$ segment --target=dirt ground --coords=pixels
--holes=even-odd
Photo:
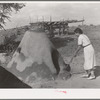
[[[38,84],[32,87],[34,88],[38,88],[36,87],[41,88],[100,88],[100,26],[86,26],[82,27],[82,28],[84,32],[90,39],[94,47],[96,55],[97,65],[96,69],[95,70],[96,79],[92,80],[89,80],[85,78],[81,78],[81,76],[84,72],[83,66],[84,60],[83,54],[83,50],[81,50],[76,58],[74,58],[74,59],[70,66],[71,66],[71,71],[72,75],[71,78],[67,79],[68,80],[63,80],[59,79],[51,81],[44,82],[43,84]],[[77,47],[77,40],[75,36],[73,35],[67,35],[65,36],[55,37],[52,41],[55,46],[58,50],[64,59],[64,60],[67,64],[70,60],[72,55],[73,54]],[[6,65],[5,63],[4,67]],[[8,60],[9,62],[9,57]]]
[[[90,39],[94,47],[96,55],[97,65],[95,71],[96,79],[92,80],[89,80],[85,78],[81,78],[82,74],[84,74],[83,64],[84,62],[83,51],[81,50],[76,58],[74,58],[74,59],[70,66],[71,66],[71,71],[72,75],[71,78],[67,79],[68,80],[64,80],[56,79],[58,80],[48,82],[40,86],[43,88],[100,88],[100,26],[95,27],[91,26],[93,27],[83,27],[83,30],[86,35],[87,33],[87,35]],[[74,35],[72,37],[72,35],[70,36],[63,36],[59,38],[57,37],[54,41],[53,40],[54,44],[59,51],[63,57],[66,63],[68,63],[71,58],[72,54],[73,54],[77,47],[77,40]]]

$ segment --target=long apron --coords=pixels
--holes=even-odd
[[[95,53],[94,49],[92,45],[88,45],[90,46],[84,47],[84,61],[85,59],[84,65],[84,69],[87,70],[93,69],[96,65],[96,62]]]

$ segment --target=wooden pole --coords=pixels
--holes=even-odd
[[[29,15],[29,21],[31,24],[31,17]]]
[[[64,36],[64,30],[65,30],[64,26],[65,28],[64,23],[64,18],[63,21],[63,26],[62,24],[63,28],[62,26],[63,30],[62,28],[62,33]]]
[[[44,16],[42,16],[42,20],[44,23]]]
[[[84,24],[84,16],[83,16],[82,27]]]
[[[51,23],[50,26],[50,33],[52,38],[54,35],[53,30],[54,32],[53,28],[53,25]],[[50,23],[52,22],[52,16],[50,16]]]
[[[44,20],[44,16],[42,16],[42,20],[43,24],[42,22],[42,27],[45,31]]]
[[[37,23],[38,21],[38,15],[37,17]]]
[[[50,16],[50,22],[52,22],[52,16]]]

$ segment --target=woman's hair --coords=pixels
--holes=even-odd
[[[83,34],[83,33],[82,29],[78,28],[77,28],[73,31],[76,33]]]

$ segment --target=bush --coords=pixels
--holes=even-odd
[[[10,53],[14,51],[15,49],[16,51],[16,49],[19,44],[20,43],[18,43],[14,41],[17,37],[18,36],[14,34],[8,37],[7,34],[4,39],[4,44],[0,45],[0,52],[4,52],[9,54]]]

